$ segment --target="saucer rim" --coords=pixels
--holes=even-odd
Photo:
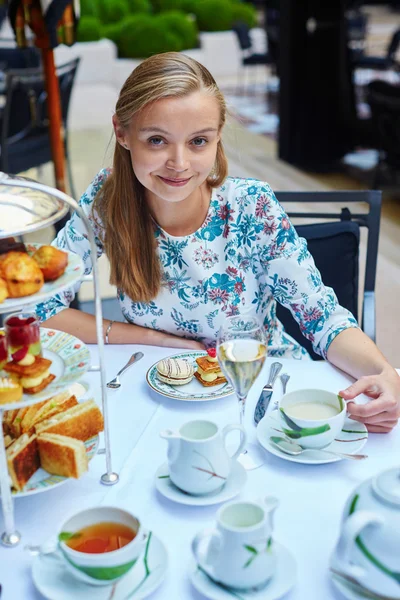
[[[165,557],[164,569],[160,573],[159,578],[153,584],[149,590],[143,595],[139,595],[135,597],[135,600],[143,600],[146,598],[151,596],[162,584],[166,578],[167,572],[170,567],[170,562],[168,550],[166,545],[159,536],[152,531],[152,536],[160,545],[164,553]],[[44,559],[40,554],[33,557],[30,567],[31,576],[34,587],[37,592],[42,595],[45,600],[59,600],[54,596],[47,595],[37,583],[37,573],[34,566]],[[114,584],[112,583],[102,586],[91,586],[81,581],[82,585],[87,585],[88,589],[88,593],[94,590],[102,590],[100,589],[110,590]],[[89,595],[87,600],[90,600]]]
[[[243,477],[243,484],[234,492],[225,496],[223,494],[226,490],[225,486],[221,488],[219,492],[212,495],[207,494],[201,495],[190,495],[180,490],[175,485],[176,496],[172,497],[165,494],[165,490],[158,474],[164,470],[168,471],[168,462],[165,462],[158,467],[155,474],[155,486],[158,492],[164,497],[171,501],[188,506],[208,506],[225,502],[237,496],[243,489],[247,482],[247,470],[236,460],[232,459],[237,475]],[[228,479],[228,480],[232,477],[233,473],[232,471]]]
[[[278,458],[291,462],[308,465],[320,465],[338,462],[346,459],[339,456],[333,456],[329,459],[328,454],[325,458],[315,459],[307,459],[306,455],[292,456],[280,451],[264,440],[261,441],[261,428],[263,427],[262,422],[269,420],[273,415],[272,411],[266,414],[257,426],[256,431],[257,440],[258,442],[264,450]],[[350,454],[355,454],[361,451],[362,449],[368,441],[369,435],[367,429],[364,424],[365,432],[361,430],[359,434],[366,435],[366,439],[361,441],[359,446],[352,452],[347,452]],[[345,424],[350,420],[346,417]],[[362,423],[357,422],[358,425],[363,425]],[[328,449],[330,445],[323,449]],[[314,450],[318,451],[318,449],[309,449]]]
[[[298,582],[298,565],[294,553],[290,550],[285,545],[274,539],[274,543],[279,552],[285,555],[285,557],[291,561],[293,569],[293,581],[285,591],[281,592],[277,595],[268,600],[279,600],[291,592]],[[189,579],[194,588],[201,594],[210,600],[220,600],[220,597],[210,596],[202,589],[195,584],[194,581],[198,571],[196,561],[192,556],[189,568]],[[253,593],[245,590],[238,590],[238,594],[243,594],[245,599],[246,600],[251,600],[252,596],[250,595]],[[269,584],[265,588],[261,589],[257,594],[263,593],[268,590]],[[287,573],[287,569],[285,569],[285,574]],[[260,600],[260,596],[259,598],[256,600]]]

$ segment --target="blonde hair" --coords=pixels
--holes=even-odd
[[[149,302],[157,296],[161,286],[161,272],[154,233],[154,226],[145,197],[145,189],[136,177],[132,167],[129,151],[116,142],[113,161],[113,170],[96,197],[95,208],[102,220],[104,229],[104,244],[111,268],[110,283],[114,284],[135,302]],[[171,52],[152,56],[140,64],[127,79],[122,88],[116,106],[115,114],[121,128],[127,128],[133,116],[149,104],[164,98],[182,97],[198,91],[204,91],[217,99],[220,107],[220,130],[223,126],[226,118],[226,107],[225,100],[210,72],[198,62],[180,53]],[[215,165],[206,182],[212,187],[219,187],[227,176],[228,165],[222,142],[218,141]]]

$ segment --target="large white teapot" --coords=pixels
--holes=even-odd
[[[364,587],[378,594],[384,595],[396,600],[400,600],[400,466],[383,472],[361,484],[350,497],[345,506],[341,534],[332,558],[331,565],[335,570],[354,578]]]

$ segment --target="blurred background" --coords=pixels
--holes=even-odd
[[[99,170],[111,164],[114,143],[112,134],[111,119],[118,93],[124,81],[142,59],[159,52],[180,51],[192,56],[209,68],[226,97],[230,114],[224,137],[232,175],[264,179],[276,190],[311,191],[324,190],[383,189],[383,204],[376,289],[377,303],[377,343],[391,362],[400,367],[398,298],[400,291],[400,2],[287,0],[81,0],[75,44],[69,47],[61,42],[55,50],[63,107],[63,124],[69,171],[68,185],[72,195],[79,197]],[[14,34],[3,7],[0,37],[0,68],[4,80],[9,69],[34,68],[40,66],[40,53],[34,48],[15,50]],[[1,152],[3,160],[12,141],[12,123],[21,118],[4,89],[0,98],[2,123]],[[53,163],[44,160],[43,165],[19,163],[18,171],[55,186]],[[107,314],[107,301],[115,298],[115,291],[108,283],[108,264],[102,259],[101,286]],[[91,284],[83,284],[80,301],[90,309],[93,298]],[[54,235],[53,229],[32,235],[36,241],[50,241]],[[364,267],[365,242],[361,240],[361,276]],[[59,68],[75,60],[74,66],[63,70]],[[16,62],[10,64],[10,49]],[[61,26],[57,33],[63,42]],[[29,141],[25,140],[27,158]]]

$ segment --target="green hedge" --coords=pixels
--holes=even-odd
[[[97,10],[97,0],[81,0],[80,5],[81,13],[82,17],[90,16],[94,17],[98,17]]]
[[[249,28],[256,27],[257,23],[257,13],[253,5],[238,2],[233,4],[233,23],[239,22],[243,22],[247,24]]]
[[[130,14],[139,13],[151,13],[153,10],[152,4],[151,4],[150,0],[127,0]]]
[[[198,31],[218,31],[231,29],[234,23],[241,21],[246,23],[249,27],[254,27],[257,21],[255,7],[240,0],[81,0],[82,16],[78,26],[77,41],[94,41],[105,37],[112,40],[117,46],[120,57],[144,58],[156,53],[168,51],[179,51],[197,47]]]
[[[164,24],[157,19],[149,15],[139,14],[128,17],[122,24],[119,36],[119,55],[124,58],[145,58],[155,54],[170,51],[180,51],[182,42],[173,32],[167,31]]]
[[[96,17],[88,16],[82,16],[79,22],[77,33],[77,41],[83,42],[96,41],[102,38],[102,30],[100,21]]]
[[[100,19],[102,23],[107,24],[114,23],[118,23],[122,21],[129,16],[129,8],[127,0],[96,0],[97,4],[97,12]]]
[[[164,25],[165,29],[177,36],[180,41],[180,50],[184,50],[196,47],[198,34],[196,23],[189,17],[180,11],[167,11],[159,14],[157,17],[157,21],[162,25]]]
[[[194,14],[196,15],[198,27],[200,31],[218,31],[231,29],[233,22],[233,8],[231,0],[198,0],[193,7]]]

